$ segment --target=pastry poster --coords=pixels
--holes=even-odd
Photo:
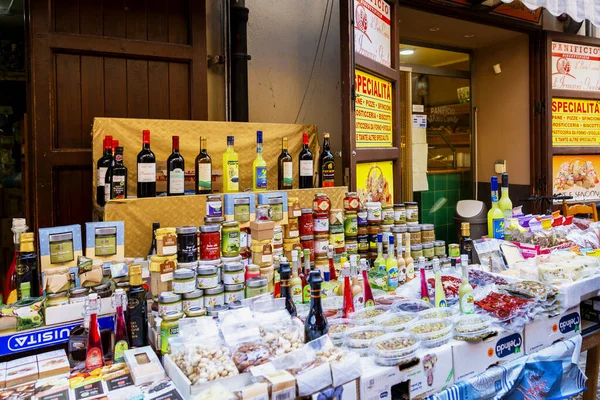
[[[597,170],[600,170],[600,155],[570,155],[566,156],[553,156],[553,193],[557,194],[573,196],[574,200],[579,201],[587,201],[600,199],[600,181]]]
[[[356,148],[381,147],[392,147],[392,83],[382,79],[361,70],[355,70],[355,85],[357,97],[355,101]]]
[[[573,146],[590,146],[597,147],[600,143],[600,101],[596,100],[582,100],[559,98],[552,98],[552,142],[554,147]]]
[[[600,92],[600,47],[558,42],[552,42],[552,89],[594,92]]]
[[[393,204],[394,182],[394,166],[392,161],[379,161],[381,162],[361,163],[356,163],[356,175],[357,179],[356,186],[360,200],[363,205],[367,202],[381,202],[382,205],[389,204]]]
[[[383,0],[356,0],[355,5],[355,52],[373,60],[388,67],[391,67],[391,9],[389,4]]]

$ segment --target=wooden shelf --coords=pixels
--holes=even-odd
[[[444,132],[447,138],[453,145],[458,147],[463,146],[470,146],[471,142],[470,133],[450,134]],[[445,141],[441,138],[439,134],[435,133],[428,133],[431,131],[427,131],[427,141],[428,145],[441,146],[447,147]]]
[[[13,71],[0,71],[0,81],[24,81],[26,80],[26,76],[25,72]]]

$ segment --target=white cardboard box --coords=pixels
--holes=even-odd
[[[354,380],[340,386],[324,389],[312,395],[311,398],[313,400],[317,400],[325,398],[330,399],[357,400],[359,400],[358,389],[358,380]]]
[[[538,351],[549,346],[557,341],[570,338],[581,332],[581,318],[580,307],[576,306],[555,317],[550,318],[544,314],[540,315],[532,322],[526,325],[524,330],[525,342],[525,353],[528,354]]]
[[[473,343],[462,341],[452,340],[452,354],[454,369],[454,380],[458,381],[481,373],[494,364],[499,364],[507,362],[517,358],[524,354],[524,337],[523,332],[515,332],[499,331],[497,335],[480,342]]]
[[[81,303],[69,304],[53,307],[49,307],[45,308],[45,322],[47,326],[75,321],[83,319],[83,308],[84,304],[82,301]],[[99,314],[100,316],[108,314],[115,314],[116,310],[112,304],[112,297],[101,298],[101,306]]]
[[[417,354],[420,363],[415,367],[407,370],[407,376],[409,380],[410,396],[411,399],[420,396],[436,393],[449,387],[454,384],[453,360],[452,355],[452,348],[450,343],[440,347],[420,350]]]
[[[385,367],[377,365],[371,357],[361,357],[361,363],[363,374],[360,379],[360,400],[381,400],[392,399],[391,391],[391,387],[406,380],[406,373],[402,371],[397,367]]]

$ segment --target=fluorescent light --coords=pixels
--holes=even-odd
[[[412,49],[405,49],[400,51],[400,55],[410,55],[414,54],[415,51]]]

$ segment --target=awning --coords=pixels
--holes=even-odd
[[[519,0],[525,5],[532,10],[542,7],[548,10],[553,16],[558,16],[564,13],[568,14],[572,19],[578,22],[586,19],[596,26],[600,27],[600,0]],[[510,3],[515,0],[501,0],[506,3]]]

